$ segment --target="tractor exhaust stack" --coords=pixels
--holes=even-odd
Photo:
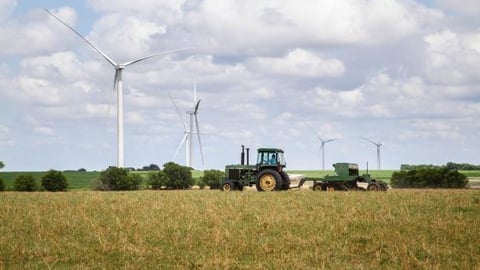
[[[247,152],[246,153],[246,160],[248,166],[249,164],[249,154],[250,148],[246,148]]]
[[[245,153],[244,149],[245,151],[245,147],[246,146],[242,145],[241,160],[241,165],[244,165],[245,163]]]

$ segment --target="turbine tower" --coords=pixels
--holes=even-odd
[[[187,167],[192,167],[193,161],[193,135],[197,133],[197,138],[199,143],[199,147],[202,161],[202,165],[204,165],[204,160],[202,146],[201,141],[199,124],[197,115],[198,113],[199,105],[201,100],[197,100],[197,94],[196,83],[194,83],[193,94],[193,106],[191,111],[186,111],[189,116],[189,124],[188,128],[174,100],[170,95],[170,97],[181,119],[182,123],[184,127],[184,136],[178,147],[176,151],[173,159],[175,160],[181,147],[185,144],[186,157],[185,160]]]
[[[322,160],[322,170],[325,170],[325,144],[329,142],[331,142],[336,140],[338,139],[324,139],[318,135],[318,134],[312,126],[307,123],[307,124],[313,131],[315,135],[319,140],[321,142]]]
[[[45,11],[62,24],[68,28],[72,31],[82,39],[91,47],[102,56],[109,63],[113,66],[115,70],[114,79],[114,89],[117,93],[117,167],[124,167],[124,145],[123,122],[123,88],[122,73],[124,69],[128,66],[159,55],[166,54],[182,50],[188,49],[190,48],[186,48],[170,50],[165,51],[140,58],[124,63],[118,63],[114,61],[91,42],[73,28],[64,22],[50,11],[48,9],[44,9]]]
[[[363,139],[371,143],[376,146],[377,156],[377,169],[380,170],[381,170],[381,155],[380,148],[382,145],[382,143],[380,142],[376,142],[367,138],[365,138]]]

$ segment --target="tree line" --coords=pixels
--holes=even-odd
[[[476,165],[467,163],[459,163],[449,162],[445,164],[447,165],[441,165],[441,166],[429,164],[420,164],[416,165],[410,164],[402,164],[400,168],[402,170],[412,170],[425,169],[440,168],[445,167],[450,170],[480,170],[480,165]]]

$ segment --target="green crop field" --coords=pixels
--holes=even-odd
[[[68,190],[89,190],[91,182],[96,179],[100,176],[100,172],[85,172],[69,171],[65,171],[64,174],[67,178],[69,185]],[[13,185],[15,178],[21,175],[31,175],[40,183],[42,176],[47,172],[0,172],[0,178],[2,178],[6,186],[6,190],[13,190]],[[203,175],[203,171],[192,171],[192,175],[195,180],[199,179]],[[151,172],[145,171],[134,171],[133,173],[141,174],[145,180]]]
[[[480,190],[393,190],[385,192],[315,192],[304,190],[268,193],[255,192],[185,191],[104,192],[78,191],[59,193],[37,192],[32,193],[0,192],[0,269],[389,269],[480,269]]]

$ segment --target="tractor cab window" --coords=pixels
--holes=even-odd
[[[286,163],[284,157],[284,153],[280,152],[278,152],[277,155],[277,161],[279,165],[285,165]]]
[[[257,164],[268,165],[277,165],[279,161],[277,158],[277,154],[273,152],[260,152],[259,154],[258,152],[257,163]]]

